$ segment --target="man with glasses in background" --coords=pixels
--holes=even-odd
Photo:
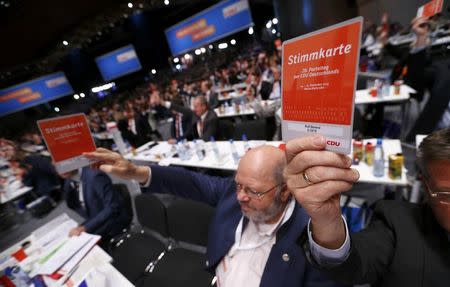
[[[406,286],[411,287],[450,286],[450,127],[433,133],[426,137],[419,146],[418,163],[421,168],[428,196],[426,203],[418,204],[396,201],[381,201],[377,203],[370,225],[361,232],[350,234],[345,220],[341,215],[339,202],[340,194],[351,188],[356,172],[350,169],[351,161],[348,157],[325,151],[325,139],[311,137],[296,139],[286,145],[287,163],[285,174],[286,184],[297,200],[312,218],[299,242],[310,262],[336,280],[346,284],[364,284],[368,283],[372,286]]]
[[[116,153],[103,149],[85,155],[101,162],[100,170],[127,179],[134,179],[141,183],[145,192],[169,193],[206,203],[216,208],[215,215],[210,225],[207,255],[206,268],[217,276],[217,286],[224,287],[244,286],[248,287],[267,286],[337,286],[317,271],[308,266],[305,258],[296,243],[309,218],[305,212],[294,200],[283,181],[283,170],[286,164],[284,151],[272,146],[263,146],[248,151],[240,161],[235,177],[228,178],[216,177],[196,173],[180,168],[153,166],[136,166]]]

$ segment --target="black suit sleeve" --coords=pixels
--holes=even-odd
[[[203,131],[202,139],[205,141],[209,141],[212,135],[216,140],[217,138],[218,132],[218,128],[219,120],[215,112],[210,110],[208,113],[205,123]]]
[[[184,116],[192,117],[193,115],[193,111],[188,108],[187,108],[183,106],[171,103],[170,108],[171,109],[180,113]]]
[[[406,65],[408,69],[406,79],[406,83],[416,90],[421,100],[423,96],[425,89],[430,88],[432,85],[434,77],[434,70],[432,69],[431,62],[427,54],[426,49],[421,51],[413,54],[409,54],[406,60]]]
[[[344,284],[372,284],[377,282],[389,269],[390,264],[395,251],[395,231],[389,219],[389,209],[384,202],[377,203],[372,221],[368,228],[358,233],[351,235],[351,247],[349,256],[346,261],[341,264],[334,266],[319,266],[312,257],[309,246],[306,227],[300,239],[300,243],[309,262],[314,266],[320,269],[327,274],[333,279]]]

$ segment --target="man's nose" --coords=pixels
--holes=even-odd
[[[237,200],[241,202],[248,202],[250,199],[248,195],[242,190],[238,190],[237,193]]]

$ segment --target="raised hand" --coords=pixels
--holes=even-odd
[[[83,155],[92,160],[98,161],[96,162],[95,167],[106,173],[116,176],[123,179],[137,180],[138,182],[143,183],[148,180],[149,172],[149,167],[143,166],[137,166],[132,163],[124,158],[119,154],[103,148],[97,148],[96,152],[83,153]]]
[[[359,173],[355,170],[350,168],[351,164],[351,159],[347,156],[324,150],[326,144],[323,136],[308,136],[289,141],[286,146],[286,151],[287,165],[284,171],[285,180],[288,188],[299,203],[311,217],[312,228],[315,241],[325,247],[333,249],[340,247],[345,239],[345,229],[341,218],[340,201],[340,194],[350,189],[353,183],[359,179]]]

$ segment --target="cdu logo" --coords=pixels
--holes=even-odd
[[[341,143],[337,141],[333,141],[329,140],[326,142],[327,145],[339,147]]]

